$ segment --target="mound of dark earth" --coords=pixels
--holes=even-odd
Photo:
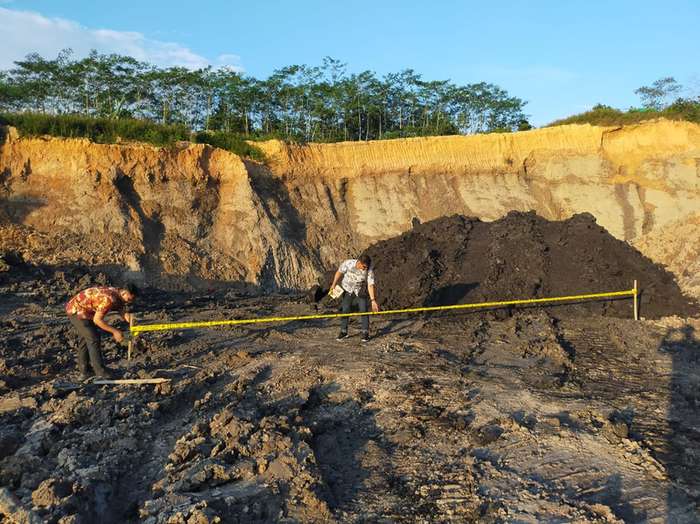
[[[492,222],[460,216],[445,217],[421,224],[416,222],[413,229],[397,237],[376,243],[368,249],[376,271],[379,294],[384,308],[395,308],[594,293],[632,289],[635,278],[641,287],[640,314],[648,319],[671,315],[690,316],[698,313],[698,306],[681,292],[671,273],[649,260],[627,243],[616,239],[600,226],[591,214],[580,214],[564,221],[549,221],[531,212],[512,212],[503,218]],[[556,308],[556,313],[566,314],[584,309],[590,312],[621,317],[630,317],[632,309],[631,299],[602,301]]]

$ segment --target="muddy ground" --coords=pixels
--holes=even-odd
[[[540,309],[513,310],[511,317],[490,313],[391,318],[372,323],[373,340],[361,345],[357,323],[352,322],[350,339],[336,342],[337,321],[319,321],[260,327],[144,334],[134,359],[127,363],[124,347],[105,341],[107,363],[125,377],[168,377],[170,384],[153,386],[102,386],[78,383],[73,350],[75,340],[62,314],[62,300],[75,289],[107,278],[76,268],[33,269],[21,278],[0,280],[0,505],[6,521],[79,523],[340,522],[700,522],[700,320],[677,318],[643,321],[594,315],[556,315]],[[139,310],[140,322],[304,314],[315,308],[296,295],[259,296],[228,289],[201,295],[167,294],[151,290]]]

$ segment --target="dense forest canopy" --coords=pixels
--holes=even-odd
[[[93,52],[83,59],[74,58],[71,50],[64,50],[54,59],[46,59],[37,54],[29,55],[12,69],[0,72],[0,111],[12,113],[32,112],[59,115],[67,114],[116,119],[135,118],[165,124],[182,124],[195,131],[220,131],[248,136],[265,136],[304,141],[364,140],[408,136],[459,134],[526,129],[530,127],[523,111],[525,102],[495,85],[483,82],[459,86],[446,80],[430,81],[411,69],[380,76],[373,72],[350,73],[344,63],[327,56],[320,66],[294,65],[275,70],[267,79],[260,80],[227,68],[193,70],[180,67],[161,68],[126,56]]]

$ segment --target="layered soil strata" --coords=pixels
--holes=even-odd
[[[636,241],[665,230],[700,210],[700,126],[682,122],[657,121],[619,128],[567,126],[516,133],[461,137],[420,138],[357,143],[298,145],[273,141],[260,144],[267,154],[267,163],[259,164],[208,146],[185,144],[163,149],[139,144],[104,145],[76,139],[20,138],[11,131],[0,148],[0,249],[20,250],[28,260],[50,264],[79,262],[102,267],[112,274],[168,287],[208,288],[230,280],[242,280],[265,289],[304,288],[315,281],[320,271],[376,243],[410,230],[414,218],[424,222],[455,214],[477,217],[485,221],[500,219],[512,210],[534,211],[548,220],[559,220],[587,211],[616,238]],[[646,253],[654,255],[653,243],[639,243]]]

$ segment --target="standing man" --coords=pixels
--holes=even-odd
[[[368,293],[373,312],[379,312],[379,307],[376,299],[375,278],[374,271],[371,265],[371,259],[367,254],[363,254],[357,259],[350,259],[343,262],[335,274],[331,288],[334,289],[339,283],[344,292],[342,302],[342,313],[349,313],[353,305],[357,304],[359,312],[368,312]],[[361,316],[362,330],[362,342],[369,342],[369,316]],[[347,339],[348,317],[342,317],[341,322],[341,330],[336,340]]]
[[[96,327],[111,334],[116,342],[120,343],[123,339],[123,333],[105,322],[104,317],[111,312],[117,312],[126,322],[130,322],[132,313],[125,313],[125,307],[135,299],[139,291],[132,283],[123,288],[107,287],[92,287],[80,292],[68,302],[65,309],[70,321],[80,338],[79,342],[77,359],[79,372],[83,380],[90,378],[89,366],[98,378],[110,378],[110,373],[103,363],[101,350],[100,333]]]

